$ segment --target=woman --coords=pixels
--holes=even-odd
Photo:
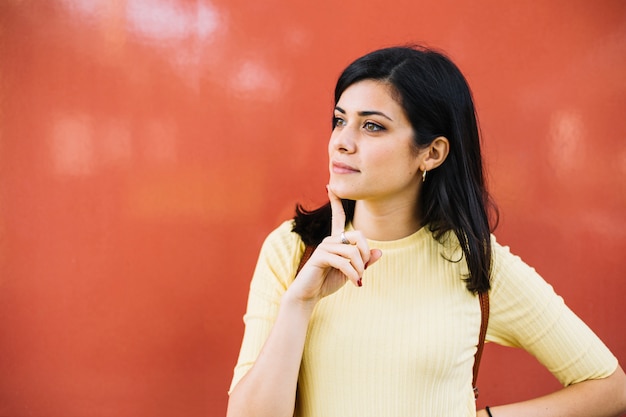
[[[441,53],[418,47],[397,47],[375,51],[353,62],[341,75],[336,86],[333,129],[329,143],[329,204],[310,212],[298,208],[295,220],[286,222],[269,235],[264,243],[251,285],[243,344],[231,387],[228,416],[386,416],[617,416],[626,411],[626,376],[609,350],[565,305],[539,275],[491,237],[489,219],[490,202],[483,175],[478,129],[470,89],[457,67]],[[488,292],[491,302],[486,340],[523,348],[533,354],[567,387],[556,393],[525,402],[476,411],[472,385],[472,371],[482,318],[477,294]],[[316,248],[299,272],[298,267],[306,246]]]

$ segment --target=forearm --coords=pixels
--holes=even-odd
[[[626,376],[619,366],[612,375],[604,379],[590,380],[575,384],[545,396],[522,402],[503,406],[490,407],[493,417],[617,417],[626,412]],[[482,410],[477,413],[477,417],[487,417],[486,411]]]
[[[301,362],[308,325],[313,308],[312,304],[305,304],[293,299],[286,294],[281,301],[281,306],[276,321],[266,342],[254,365],[236,386],[230,396],[227,417],[233,417],[254,416],[289,417],[293,416],[298,375]]]

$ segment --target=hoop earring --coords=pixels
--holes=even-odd
[[[425,169],[423,172],[422,179],[424,183],[426,179],[426,177],[427,172]]]

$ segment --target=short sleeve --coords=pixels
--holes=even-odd
[[[564,301],[536,271],[510,252],[509,248],[499,245],[493,238],[492,243],[494,252],[490,301],[491,310],[487,335],[487,340],[507,346],[522,348],[537,358],[564,386],[590,379],[598,379],[610,376],[618,366],[617,359],[587,325],[568,308]]]
[[[304,249],[304,245],[297,233],[292,232],[293,221],[286,221],[268,235],[263,244],[260,253],[251,282],[247,305],[247,309],[243,319],[245,326],[243,339],[238,359],[229,391],[230,392],[253,365],[268,337],[276,319],[280,304],[281,297],[295,277],[297,267]]]

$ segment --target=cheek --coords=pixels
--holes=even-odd
[[[408,152],[400,152],[396,149],[390,148],[392,149],[380,149],[369,156],[373,166],[377,166],[384,167],[385,170],[399,172],[407,172],[414,171],[417,164],[417,158]]]
[[[396,154],[380,155],[381,159],[378,160],[380,164],[379,166],[384,167],[385,172],[381,172],[380,175],[386,175],[390,178],[392,177],[399,181],[411,181],[416,178],[419,172],[419,164],[418,159],[411,155],[407,154]]]

